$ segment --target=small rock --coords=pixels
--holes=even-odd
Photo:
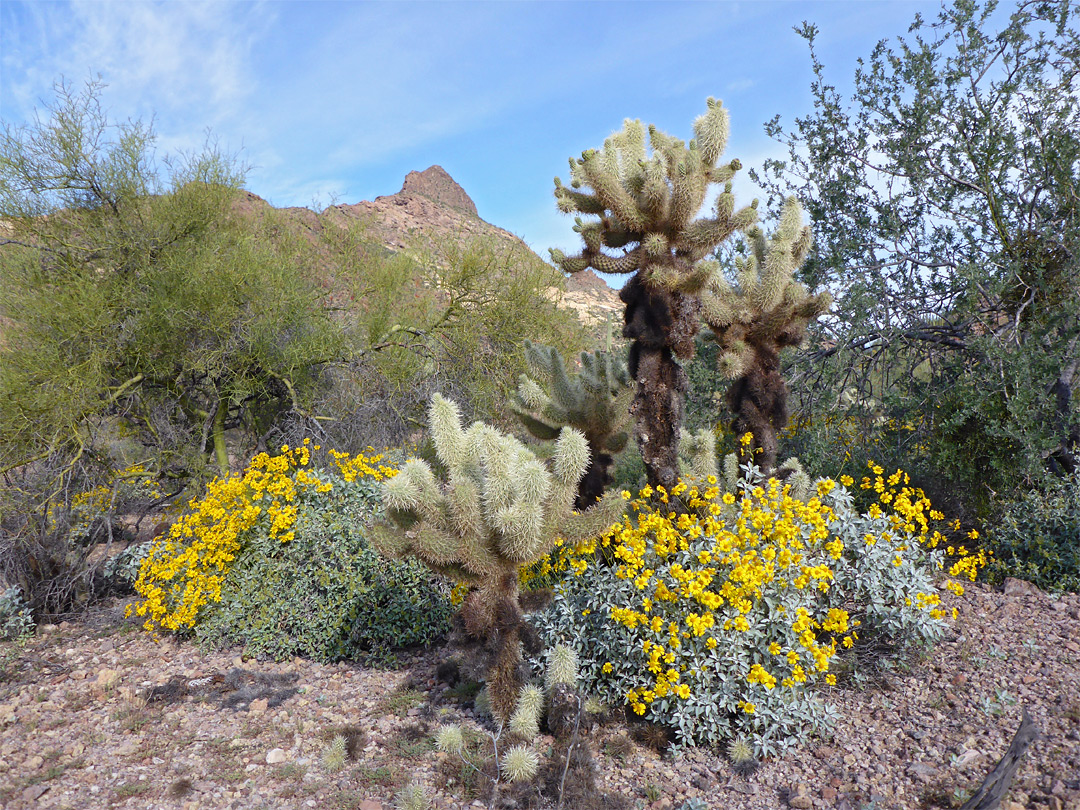
[[[1047,804],[1048,810],[1063,810],[1064,804],[1062,800],[1059,796],[1052,795],[1047,798]]]
[[[983,755],[978,751],[970,748],[959,755],[955,763],[958,768],[963,768],[979,759]]]
[[[24,801],[33,802],[42,796],[45,792],[49,790],[50,785],[39,784],[25,788],[21,794]]]
[[[25,767],[29,770],[34,770],[40,768],[43,763],[43,758],[35,754],[25,761]]]
[[[1026,595],[1043,596],[1042,591],[1032,583],[1014,578],[1009,577],[1005,579],[1004,586],[1004,594],[1007,596],[1019,596]]]
[[[1053,783],[1050,790],[1051,795],[1058,796],[1063,796],[1066,790],[1065,785],[1060,779],[1056,779]]]
[[[908,775],[913,777],[922,782],[926,783],[932,780],[938,773],[938,769],[930,763],[922,762],[914,762],[907,769]]]
[[[358,810],[383,810],[383,806],[381,802],[373,800],[364,800],[358,805]]]
[[[95,686],[105,689],[112,687],[120,680],[120,673],[112,669],[102,669],[97,674],[95,681]]]
[[[265,713],[268,707],[268,699],[264,698],[252,700],[249,706],[249,713],[255,715]]]
[[[288,757],[287,752],[281,748],[273,748],[266,755],[266,762],[269,764],[278,764],[287,761]]]
[[[794,795],[789,800],[789,806],[798,810],[810,810],[813,805],[812,799],[806,795]]]
[[[822,796],[823,800],[831,803],[835,801],[838,795],[836,789],[832,787],[827,787],[822,790]]]

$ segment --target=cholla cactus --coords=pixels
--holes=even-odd
[[[743,776],[753,773],[758,767],[758,762],[754,754],[753,748],[743,738],[734,738],[729,741],[727,752],[733,768],[738,775]]]
[[[539,756],[533,749],[523,746],[514,746],[505,753],[500,764],[500,770],[503,776],[510,782],[517,782],[531,780],[537,775],[539,768]]]
[[[545,672],[545,688],[549,693],[558,683],[576,687],[579,675],[579,659],[576,651],[572,648],[563,644],[558,644],[549,651],[548,656],[547,668]]]
[[[429,798],[426,790],[420,783],[410,782],[398,794],[395,804],[396,810],[428,810],[429,806]]]
[[[435,743],[437,750],[445,753],[457,755],[461,754],[464,749],[465,745],[464,737],[461,728],[455,724],[447,724],[440,727],[435,736]]]
[[[515,709],[510,719],[509,728],[516,735],[527,740],[533,740],[539,733],[539,726],[544,707],[544,693],[537,687],[531,684],[523,687],[519,694]]]
[[[377,526],[371,537],[377,549],[388,556],[414,555],[436,571],[475,586],[462,604],[461,617],[469,637],[492,641],[488,683],[493,713],[504,722],[509,719],[521,687],[517,668],[521,658],[520,642],[524,621],[518,599],[518,567],[538,560],[551,549],[559,536],[573,543],[606,529],[618,513],[614,496],[582,514],[571,511],[578,483],[589,461],[588,446],[582,433],[565,427],[560,433],[549,468],[517,440],[479,422],[464,430],[458,405],[435,394],[428,414],[437,458],[447,469],[447,480],[439,481],[426,461],[409,459],[398,474],[383,485],[383,503],[391,523]]]
[[[585,437],[590,450],[590,463],[579,484],[575,507],[585,509],[597,502],[613,479],[610,472],[614,455],[625,447],[628,437],[624,429],[628,421],[633,382],[625,362],[611,351],[581,352],[581,369],[575,374],[569,373],[562,357],[555,348],[526,341],[526,358],[534,379],[522,374],[517,391],[510,402],[511,409],[531,434],[543,440],[555,439],[563,427],[568,426],[580,431]]]
[[[322,750],[322,762],[324,769],[330,773],[336,773],[340,771],[344,768],[347,757],[347,742],[344,736],[338,735]]]
[[[742,452],[741,461],[753,460],[766,474],[774,470],[777,457],[777,433],[788,423],[787,390],[780,373],[780,349],[801,344],[808,324],[829,309],[832,299],[826,291],[812,296],[804,285],[794,280],[794,272],[803,264],[812,242],[811,230],[801,224],[801,208],[793,196],[787,199],[777,229],[768,241],[757,226],[749,232],[751,248],[749,256],[737,258],[738,281],[734,287],[717,271],[701,294],[703,318],[713,331],[721,349],[719,364],[722,374],[734,381],[728,393],[728,405],[734,415],[732,426],[737,437],[751,432],[753,440]]]
[[[571,188],[555,179],[557,206],[565,213],[579,213],[595,219],[575,221],[585,246],[579,255],[569,256],[553,249],[552,260],[565,272],[574,273],[590,267],[605,273],[634,274],[619,294],[625,305],[623,336],[632,339],[628,368],[638,384],[632,411],[635,415],[637,438],[650,484],[672,488],[678,477],[677,450],[688,378],[676,359],[690,359],[701,307],[696,297],[717,270],[717,264],[704,258],[735,231],[751,227],[756,221],[755,205],[736,211],[730,181],[740,166],[738,161],[717,165],[729,135],[729,117],[721,102],[710,97],[706,113],[697,119],[689,145],[650,126],[647,131],[651,154],[646,150],[646,130],[640,121],[625,121],[623,130],[608,137],[601,151],[589,150],[570,162]],[[712,184],[725,184],[711,217],[694,220]]]
[[[717,476],[716,437],[710,429],[702,429],[693,434],[682,430],[680,446],[681,466],[684,478],[688,478],[700,482],[705,482],[709,476]]]

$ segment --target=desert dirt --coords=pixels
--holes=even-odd
[[[41,628],[25,647],[0,644],[0,805],[6,808],[175,808],[181,810],[232,808],[393,808],[402,786],[413,781],[425,787],[432,808],[488,807],[482,778],[433,748],[432,737],[441,723],[455,721],[487,734],[466,693],[439,681],[435,671],[447,652],[439,648],[403,652],[396,669],[379,669],[350,662],[322,665],[303,659],[280,662],[245,659],[239,649],[204,651],[190,641],[153,640],[123,615],[124,600],[113,600],[70,622]],[[1005,592],[977,584],[951,600],[962,612],[944,641],[857,689],[842,682],[826,694],[842,714],[831,734],[782,757],[766,761],[753,774],[738,776],[721,752],[693,749],[675,754],[646,745],[650,731],[617,718],[588,733],[597,787],[630,808],[839,808],[843,809],[959,807],[1006,751],[1026,708],[1042,732],[1024,758],[1003,809],[1080,810],[1080,594],[1047,595],[1027,584],[1009,580]],[[338,734],[347,738],[348,753],[340,770],[323,753]],[[554,740],[542,735],[536,748],[549,751]]]

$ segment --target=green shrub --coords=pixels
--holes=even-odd
[[[568,571],[549,608],[532,616],[545,646],[567,644],[579,654],[582,687],[653,722],[673,727],[681,743],[717,745],[740,734],[752,740],[759,754],[770,755],[799,743],[831,721],[836,713],[809,689],[815,682],[836,683],[831,667],[839,654],[869,637],[884,636],[895,644],[933,641],[946,628],[935,577],[947,561],[942,535],[930,526],[941,517],[899,471],[887,479],[876,465],[861,486],[879,495],[865,515],[854,509],[849,476],[840,484],[821,478],[816,497],[801,502],[776,480],[762,481],[755,468],[746,468],[738,493],[725,493],[713,483],[679,484],[671,494],[646,488],[630,505],[632,514],[613,532],[560,553],[554,566]],[[951,576],[973,577],[986,558],[962,555],[947,570]],[[668,501],[678,498],[691,510],[687,513],[668,512]],[[962,585],[947,579],[944,587],[962,593]]]
[[[142,564],[136,589],[144,599],[132,610],[146,618],[146,630],[192,631],[204,644],[240,643],[251,654],[281,659],[300,654],[323,662],[358,655],[383,656],[391,647],[428,642],[449,630],[449,588],[418,563],[386,562],[367,543],[366,532],[379,507],[379,481],[397,472],[380,462],[382,457],[331,453],[331,462],[324,470],[310,466],[312,449],[307,444],[272,457],[260,453],[242,476],[211,482],[203,499],[191,503],[191,512],[174,525],[167,536],[155,541]]]
[[[1028,580],[1044,589],[1080,590],[1080,471],[1069,478],[1047,480],[1044,492],[1032,491],[1017,499],[1004,504],[999,522],[987,531],[989,548],[994,552],[989,571],[992,580],[1000,581],[1009,575]]]
[[[28,636],[33,632],[35,626],[29,606],[23,598],[20,588],[16,586],[12,586],[0,593],[0,641],[18,640]]]

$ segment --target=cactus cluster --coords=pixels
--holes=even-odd
[[[768,240],[758,226],[748,232],[750,248],[748,255],[736,258],[737,282],[732,286],[721,273],[715,273],[700,294],[703,318],[713,332],[720,348],[719,371],[734,382],[728,392],[728,406],[734,416],[732,426],[736,435],[753,433],[753,442],[742,451],[741,462],[752,460],[766,473],[774,471],[777,457],[777,434],[788,423],[787,390],[780,372],[780,349],[802,343],[808,323],[828,310],[832,301],[827,291],[812,295],[793,275],[805,260],[812,243],[810,228],[802,225],[802,210],[794,197],[787,198],[776,231]]]
[[[730,181],[740,167],[738,160],[717,165],[729,135],[729,116],[720,101],[709,98],[707,112],[694,123],[694,138],[687,144],[650,126],[647,131],[651,154],[646,146],[646,129],[640,121],[625,121],[623,130],[608,137],[601,151],[589,150],[570,162],[571,187],[555,179],[557,204],[562,212],[583,214],[574,225],[585,246],[573,257],[553,249],[552,259],[564,272],[575,273],[590,267],[605,273],[633,274],[619,294],[625,305],[623,335],[631,340],[629,371],[638,383],[632,410],[636,420],[636,436],[650,483],[672,488],[678,477],[677,451],[688,379],[678,361],[692,358],[700,314],[699,294],[717,272],[717,264],[705,258],[735,231],[750,228],[758,219],[754,205],[736,211]],[[713,184],[725,184],[709,217],[694,220]]]
[[[557,438],[562,428],[570,426],[584,435],[590,451],[590,462],[578,485],[575,508],[585,509],[597,502],[612,481],[611,470],[614,455],[624,448],[628,439],[625,428],[629,419],[629,407],[634,384],[624,360],[612,351],[581,352],[580,367],[576,372],[569,371],[563,358],[555,348],[525,341],[526,359],[532,376],[522,375],[516,392],[510,401],[510,408],[530,433],[539,439],[550,440]]]
[[[488,643],[488,687],[493,713],[505,723],[511,716],[520,688],[521,637],[526,628],[518,597],[518,568],[546,555],[559,537],[573,543],[603,531],[617,515],[617,499],[613,497],[581,514],[572,510],[578,483],[589,462],[589,451],[584,435],[568,427],[561,430],[548,466],[517,440],[479,422],[464,430],[458,406],[436,394],[429,409],[429,420],[436,456],[446,471],[446,480],[439,480],[427,462],[410,458],[398,474],[383,485],[383,503],[390,522],[376,527],[371,540],[381,553],[392,557],[415,556],[440,573],[474,586],[465,599],[460,614],[467,636]]]

